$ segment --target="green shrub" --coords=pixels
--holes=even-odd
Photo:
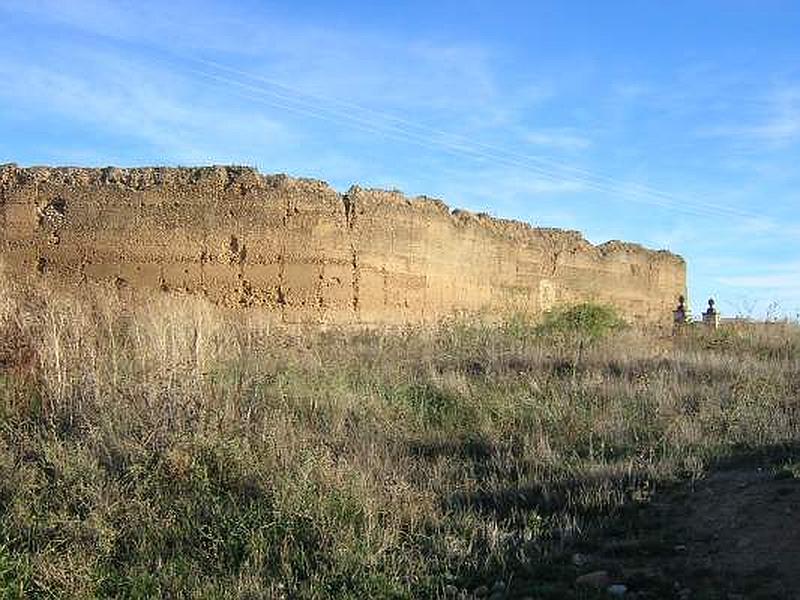
[[[542,322],[537,329],[540,334],[547,335],[559,335],[595,341],[606,337],[610,334],[623,328],[626,324],[613,307],[591,303],[583,303],[566,308],[556,309],[546,313]]]

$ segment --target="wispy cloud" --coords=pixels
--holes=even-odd
[[[491,53],[481,45],[464,43],[436,43],[410,36],[389,35],[343,27],[331,28],[314,23],[295,21],[273,15],[268,7],[258,5],[247,8],[234,4],[221,5],[206,3],[199,10],[196,3],[183,0],[167,3],[143,1],[133,4],[99,0],[73,0],[66,2],[55,0],[8,0],[0,6],[0,11],[41,22],[54,23],[103,38],[131,43],[130,49],[146,52],[152,57],[175,58],[213,55],[257,75],[266,75],[313,94],[342,98],[388,109],[400,107],[414,111],[421,109],[464,112],[477,107],[489,107],[499,96],[490,63]]]
[[[91,65],[92,76],[30,64],[12,68],[0,64],[0,77],[5,82],[0,91],[0,100],[28,107],[31,114],[47,114],[65,119],[71,123],[82,123],[104,133],[146,142],[168,161],[207,162],[230,152],[236,147],[246,150],[270,140],[280,139],[285,143],[290,142],[289,134],[281,124],[258,113],[243,111],[231,111],[229,106],[197,97],[182,78],[130,60],[110,59],[103,55],[85,56],[81,58]]]
[[[550,147],[567,150],[582,150],[591,146],[591,140],[585,135],[570,129],[544,129],[526,132],[522,138],[527,142],[537,146]]]
[[[800,262],[791,262],[777,265],[744,275],[718,276],[714,281],[719,286],[713,295],[723,300],[724,309],[732,314],[739,314],[759,318],[773,318],[783,316],[800,317]]]
[[[764,268],[760,272],[744,275],[718,277],[718,282],[724,285],[762,291],[770,291],[793,294],[800,296],[800,260],[787,263],[774,265]]]
[[[528,127],[532,108],[555,93],[546,85],[528,81],[514,90],[504,89],[496,79],[493,51],[477,44],[433,41],[402,35],[326,28],[315,23],[298,23],[271,16],[265,8],[257,16],[236,6],[204,5],[200,11],[184,0],[164,4],[144,1],[134,4],[97,0],[77,0],[66,3],[53,0],[8,0],[0,6],[0,13],[54,24],[98,37],[96,54],[83,62],[75,48],[65,47],[50,52],[66,56],[76,54],[71,66],[66,60],[58,67],[23,50],[15,66],[8,65],[9,85],[0,95],[13,96],[46,112],[57,113],[144,140],[165,155],[195,160],[229,156],[237,136],[242,138],[242,150],[233,156],[250,155],[268,139],[273,147],[308,129],[297,114],[324,120],[347,135],[372,130],[390,139],[434,148],[440,145],[440,131],[452,132],[468,140],[486,136],[490,141],[498,131],[545,152],[586,150],[592,143],[584,132],[573,127]],[[252,79],[246,89],[215,80],[209,68],[193,59],[209,55],[249,76],[287,85],[278,101],[258,90],[258,79]],[[560,193],[580,189],[566,176],[557,181],[542,180],[525,188],[528,193]],[[339,159],[328,153],[328,163],[352,163],[342,144]],[[473,148],[469,154],[493,160],[489,151]],[[394,114],[415,125],[409,135],[409,127],[393,119]],[[59,98],[47,98],[46,89],[60,89]],[[204,141],[203,131],[218,150],[213,152]],[[350,105],[343,120],[340,100]],[[362,122],[354,129],[348,119],[355,116]],[[215,85],[216,100],[207,89]],[[232,97],[236,110],[225,102]],[[243,94],[250,102],[237,102]]]
[[[761,290],[770,290],[778,292],[785,292],[800,293],[800,270],[793,273],[762,275],[723,277],[718,279],[719,283],[730,286]]]
[[[800,86],[790,83],[776,88],[756,106],[758,110],[744,111],[757,113],[750,117],[751,123],[723,124],[706,128],[700,131],[700,136],[729,138],[743,142],[760,142],[777,147],[789,145],[800,140]]]

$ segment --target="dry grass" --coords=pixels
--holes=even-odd
[[[572,571],[563,553],[619,518],[631,503],[646,502],[658,487],[681,478],[701,476],[709,464],[736,451],[797,441],[800,428],[800,332],[794,324],[692,332],[674,340],[615,327],[610,335],[574,338],[518,321],[501,327],[451,322],[431,331],[313,333],[275,329],[252,316],[221,313],[199,299],[164,297],[124,311],[112,291],[73,296],[42,288],[24,294],[4,279],[0,293],[0,597],[253,597],[293,598],[440,597],[448,584],[466,589],[497,580],[508,582],[535,579],[540,597],[570,597]]]

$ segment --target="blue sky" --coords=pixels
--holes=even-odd
[[[172,2],[89,0],[0,0],[0,161],[22,164],[139,165],[248,164],[263,171],[322,178],[341,191],[354,183],[443,198],[450,205],[547,226],[580,229],[593,243],[622,238],[681,253],[688,261],[690,298],[696,312],[712,294],[725,314],[798,315],[800,303],[800,2],[760,0],[691,1],[414,2]]]

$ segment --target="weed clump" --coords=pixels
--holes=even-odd
[[[614,308],[609,306],[591,303],[583,303],[565,308],[552,310],[546,313],[541,323],[537,328],[538,334],[546,336],[558,336],[580,340],[595,342],[601,340],[626,327],[626,323]]]

